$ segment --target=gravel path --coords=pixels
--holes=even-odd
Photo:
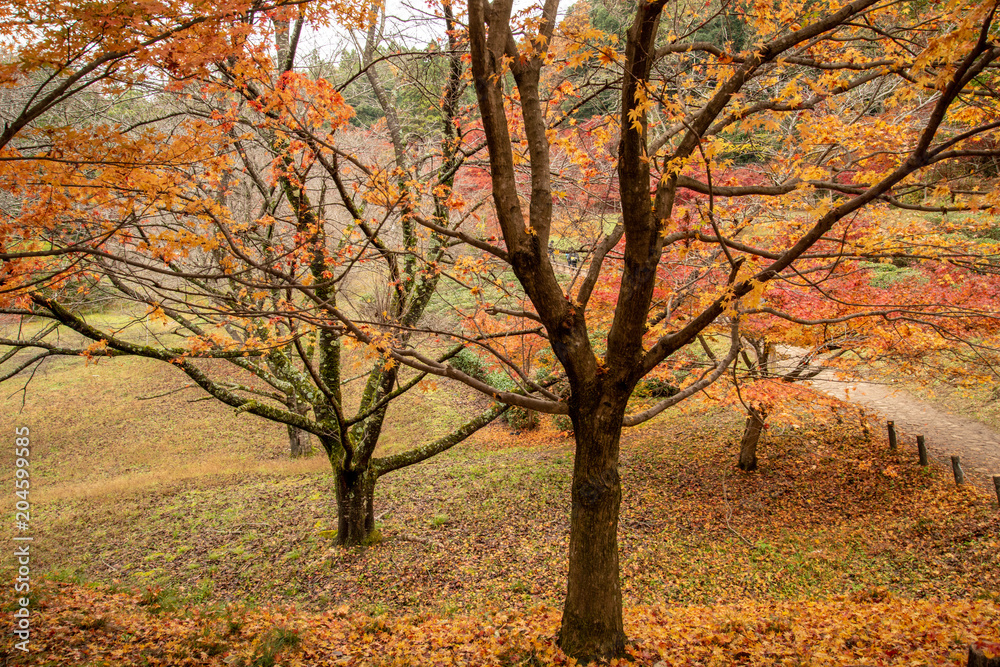
[[[950,468],[950,455],[961,455],[962,467],[969,480],[993,490],[991,475],[1000,475],[1000,434],[977,421],[948,413],[932,405],[917,399],[903,391],[886,385],[858,382],[848,382],[825,379],[816,379],[810,382],[813,387],[831,396],[849,401],[877,411],[888,420],[894,420],[899,438],[899,446],[902,451],[911,451],[916,459],[915,435],[924,434],[929,456]]]

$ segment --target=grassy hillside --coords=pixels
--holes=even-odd
[[[339,550],[330,539],[336,520],[332,478],[325,457],[288,461],[284,429],[199,398],[182,374],[163,364],[134,359],[90,364],[65,359],[39,371],[23,394],[7,383],[0,405],[3,433],[26,424],[32,433],[33,578],[45,571],[48,583],[37,601],[38,643],[57,657],[36,664],[89,664],[63,657],[78,641],[91,664],[178,664],[179,654],[196,660],[190,664],[252,664],[268,651],[312,665],[319,654],[350,656],[349,665],[376,661],[362,646],[382,645],[388,664],[426,664],[415,657],[449,643],[471,649],[450,654],[457,664],[542,664],[559,659],[552,644],[565,577],[573,442],[544,419],[541,430],[518,434],[494,425],[443,456],[379,480],[375,509],[383,542],[368,548]],[[739,474],[734,465],[742,418],[705,401],[626,432],[622,455],[623,501],[619,533],[625,601],[640,665],[707,650],[702,664],[778,664],[782,650],[793,664],[852,664],[892,649],[899,658],[873,664],[911,664],[899,645],[906,638],[932,662],[958,660],[968,640],[1000,641],[1000,516],[995,503],[979,489],[954,487],[946,470],[922,470],[909,458],[889,456],[878,438],[867,442],[857,421],[818,420],[770,437],[757,474]],[[395,449],[440,432],[461,416],[466,398],[445,387],[394,406],[385,446]],[[829,663],[812,655],[823,642],[806,638],[832,632],[845,653]],[[878,641],[851,615],[864,608],[887,619]],[[13,451],[3,449],[0,485],[12,490]],[[152,654],[136,650],[134,642],[160,646]],[[680,635],[662,630],[678,624],[687,629]],[[13,576],[12,559],[5,558],[4,575]]]

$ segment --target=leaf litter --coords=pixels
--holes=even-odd
[[[368,548],[342,549],[332,545],[336,506],[328,473],[274,476],[257,474],[188,481],[108,502],[90,498],[54,501],[39,525],[40,560],[54,567],[39,597],[33,651],[46,664],[186,664],[505,665],[572,664],[555,646],[568,542],[572,441],[546,422],[541,429],[515,435],[497,425],[443,456],[378,481],[375,510],[382,541]],[[626,627],[636,665],[796,664],[961,664],[967,643],[978,641],[989,651],[1000,641],[1000,511],[980,489],[954,486],[946,470],[921,468],[906,453],[892,454],[866,429],[817,416],[799,428],[769,435],[756,474],[735,470],[740,416],[707,405],[626,433],[622,448],[623,498],[619,534]]]

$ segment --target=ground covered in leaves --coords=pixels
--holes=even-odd
[[[139,403],[134,398],[169,391],[169,378],[101,367],[102,409],[93,413],[94,431],[54,420],[29,404],[20,422],[33,425],[33,532],[34,622],[29,664],[153,665],[394,664],[541,665],[566,661],[554,646],[566,565],[573,440],[545,420],[539,430],[521,433],[497,424],[441,457],[381,479],[375,491],[380,543],[364,549],[334,547],[335,508],[332,478],[321,455],[300,463],[285,460],[283,431],[206,403],[187,404],[182,393]],[[947,470],[919,467],[911,453],[888,454],[883,433],[851,411],[823,414],[769,435],[756,474],[740,473],[734,464],[742,417],[704,400],[625,434],[622,451],[623,502],[619,534],[627,630],[636,664],[962,664],[966,644],[1000,642],[1000,515],[995,500],[974,486],[955,487]],[[461,408],[446,388],[417,396],[397,413],[386,447],[398,449],[444,429]],[[37,388],[51,416],[54,400],[96,405],[91,385],[77,371],[55,369]],[[156,413],[170,415],[170,429],[151,428]],[[131,410],[136,420],[110,423],[108,416]],[[14,577],[10,559],[3,561],[5,580]]]
[[[429,613],[371,616],[342,609],[315,615],[286,608],[249,609],[231,606],[213,612],[192,608],[168,613],[158,607],[154,597],[105,592],[71,584],[51,584],[44,590],[38,614],[43,627],[32,643],[35,664],[44,665],[335,665],[573,665],[554,645],[560,615],[549,606],[482,616],[441,616]],[[627,609],[626,624],[630,631],[629,659],[612,665],[959,665],[972,642],[989,653],[1000,649],[1000,606],[990,601],[903,600],[881,591],[820,601],[790,602],[748,602],[710,606],[641,605]]]

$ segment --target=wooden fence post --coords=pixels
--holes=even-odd
[[[916,437],[918,450],[919,460],[919,464],[922,466],[929,466],[928,460],[924,437],[923,435],[919,435]]]
[[[964,473],[961,467],[959,455],[951,455],[951,461],[956,485],[963,485],[965,480]]]
[[[895,452],[897,449],[897,438],[895,429],[894,425],[894,421],[889,420],[887,423],[888,436],[889,448],[890,452]]]
[[[969,650],[967,667],[1000,667],[1000,658],[987,658],[984,653],[970,645]]]
[[[994,485],[998,501],[998,505],[1000,505],[1000,475],[993,475],[992,478]]]

